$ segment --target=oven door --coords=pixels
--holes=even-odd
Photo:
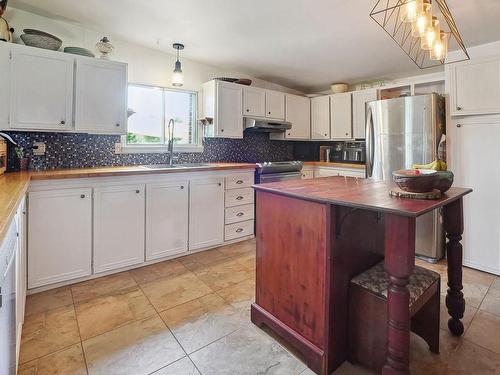
[[[261,174],[259,177],[259,183],[266,183],[282,181],[291,180],[299,180],[303,177],[302,176],[301,172],[291,172],[287,173],[281,173],[265,174]]]

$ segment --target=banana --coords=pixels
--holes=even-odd
[[[432,163],[426,164],[413,164],[412,167],[414,169],[430,169],[438,171],[446,171],[447,169],[447,165],[444,161],[436,159]]]

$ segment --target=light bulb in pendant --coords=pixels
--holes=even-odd
[[[173,43],[173,48],[177,50],[177,58],[175,63],[175,67],[173,72],[172,81],[172,85],[176,87],[182,87],[184,82],[183,78],[183,74],[180,60],[179,59],[179,51],[183,49],[184,49],[184,45],[179,43]]]
[[[432,20],[431,24],[427,27],[425,32],[421,40],[421,48],[424,50],[431,50],[433,47],[435,42],[440,36],[440,32],[439,21],[437,17],[432,17]]]
[[[406,2],[400,6],[400,18],[402,22],[414,22],[419,14],[423,11],[423,0],[406,0]]]
[[[431,50],[430,51],[430,59],[433,60],[445,60],[447,56],[448,50],[448,34],[443,31],[440,32],[440,37],[435,41],[433,46]]]
[[[417,16],[416,20],[412,24],[412,37],[423,37],[428,26],[431,25],[432,19],[431,5],[430,0],[424,0],[423,6],[423,10]]]

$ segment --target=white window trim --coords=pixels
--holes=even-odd
[[[203,142],[203,130],[197,119],[199,99],[199,94],[197,91],[185,90],[181,90],[172,88],[141,84],[129,83],[127,87],[131,85],[136,86],[159,88],[159,89],[194,94],[195,109],[194,110],[195,115],[196,139],[196,144],[174,145],[173,152],[176,153],[200,153],[204,151]],[[121,144],[117,147],[116,152],[118,154],[128,154],[151,153],[168,153],[168,144],[155,145],[137,144],[138,145],[127,144],[128,122],[127,123],[126,134],[121,136]]]

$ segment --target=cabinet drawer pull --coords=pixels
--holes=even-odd
[[[135,191],[137,195],[138,194],[140,193],[140,190],[137,190]]]
[[[235,183],[238,184],[242,184],[245,182],[243,180],[239,180]]]
[[[271,112],[268,112],[269,115],[271,115]]]
[[[81,194],[80,197],[82,199],[84,199],[86,197],[85,194]]]
[[[244,231],[243,230],[242,228],[238,228],[236,231],[236,233],[240,233]]]
[[[239,214],[238,212],[236,216],[240,217],[245,215],[244,214],[243,212],[239,212]]]
[[[249,109],[246,109],[246,112],[249,112]]]
[[[65,120],[61,120],[60,124],[63,125],[65,125]]]
[[[463,125],[460,124],[457,124],[456,127],[459,128]]]
[[[242,196],[238,196],[237,198],[236,196],[236,200],[241,200],[245,198]]]
[[[118,123],[117,122],[116,127],[120,127],[120,124]]]
[[[222,182],[221,184],[219,181],[218,186],[222,186]]]
[[[181,191],[183,188],[184,190],[184,186],[180,186]]]
[[[458,106],[455,108],[459,111],[462,110],[462,107]]]

